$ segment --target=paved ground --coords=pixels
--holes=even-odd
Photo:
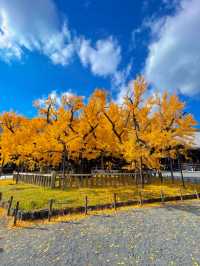
[[[2,220],[0,224],[0,265],[20,265],[18,266],[29,265],[79,265],[77,266],[95,265],[99,266],[104,265],[177,265],[185,266],[194,265],[200,265],[200,202],[192,201],[185,205],[167,205],[162,208],[156,208],[134,209],[124,212],[119,212],[114,216],[106,215],[91,216],[80,221],[38,226],[30,228],[6,231]]]

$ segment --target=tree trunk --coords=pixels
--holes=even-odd
[[[66,163],[67,151],[65,145],[63,149],[62,160],[62,182],[60,178],[60,188],[61,186],[63,190],[64,189],[66,188],[67,181],[66,177],[67,178],[65,174],[66,174]]]
[[[85,165],[85,159],[83,158],[81,158],[80,172],[80,173],[84,173]]]
[[[180,155],[178,155],[178,162],[180,170],[182,183],[183,187],[184,189],[185,187],[185,183],[182,170],[182,166],[180,158]]]
[[[101,169],[104,169],[104,154],[102,152],[101,157]]]
[[[4,161],[5,160],[2,160],[0,172],[0,177],[3,173]]]
[[[135,183],[138,188],[138,173],[135,169]]]
[[[162,185],[163,183],[163,176],[161,171],[159,169],[158,173],[161,183]]]
[[[141,183],[141,187],[144,188],[144,178],[142,166],[142,157],[140,157],[140,166],[139,171]]]
[[[174,180],[173,169],[173,163],[171,158],[169,157],[170,166],[171,178],[173,184],[174,184]]]
[[[78,171],[79,175],[81,173],[82,175],[83,171],[83,163],[82,152],[79,152],[79,162],[78,169],[79,167]]]
[[[63,156],[62,161],[62,173],[63,179],[65,177],[65,173],[66,159],[66,150],[64,147],[63,152],[63,154],[62,158]]]

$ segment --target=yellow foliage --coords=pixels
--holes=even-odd
[[[114,102],[108,100],[107,93],[101,89],[96,89],[89,99],[87,103],[83,103],[83,98],[75,95],[64,95],[60,101],[55,96],[49,95],[47,99],[34,101],[34,104],[38,110],[39,116],[35,118],[29,119],[12,112],[3,113],[0,117],[2,131],[0,136],[1,158],[2,167],[5,163],[13,162],[17,165],[23,165],[27,168],[34,170],[37,167],[42,167],[50,165],[55,166],[59,166],[65,157],[66,161],[70,159],[77,162],[84,158],[88,160],[95,159],[101,156],[108,156],[118,158],[124,158],[130,165],[130,167],[139,169],[146,167],[157,170],[161,168],[161,158],[169,157],[174,158],[179,154],[186,154],[187,149],[193,144],[193,137],[195,122],[191,114],[184,114],[184,103],[180,101],[176,95],[170,95],[166,92],[162,95],[148,96],[147,91],[148,87],[146,82],[143,77],[138,77],[134,82],[130,95],[125,97],[123,105],[121,106]]]

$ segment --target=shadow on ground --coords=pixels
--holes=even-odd
[[[73,224],[78,225],[82,224],[80,222],[72,221],[60,221],[60,223],[69,224]]]
[[[165,206],[163,207],[169,211],[177,210],[179,211],[191,213],[197,216],[200,216],[200,204],[199,202],[199,206],[195,205],[188,205],[190,206],[184,205],[175,205]]]
[[[109,218],[113,217],[113,215],[108,215],[104,214],[106,215],[102,214],[92,214],[92,216],[96,217]]]
[[[48,231],[49,229],[44,227],[40,227],[30,226],[23,226],[22,229],[36,230],[43,231]]]

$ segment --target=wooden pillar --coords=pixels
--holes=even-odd
[[[52,171],[51,174],[51,189],[55,188],[56,172],[54,171]]]
[[[113,198],[113,206],[116,211],[117,208],[117,195],[118,194],[114,193]]]
[[[11,215],[10,214],[10,211],[12,206],[13,198],[13,196],[11,196],[9,202],[9,204],[7,212],[7,216]]]
[[[86,195],[85,200],[85,215],[89,214],[88,213],[88,197]]]
[[[143,202],[142,198],[142,194],[140,190],[138,193],[139,193],[139,203],[142,207]]]
[[[18,216],[19,206],[19,200],[16,204],[16,206],[14,214],[14,220],[13,225],[16,226]]]
[[[55,200],[51,199],[49,202],[49,208],[48,217],[48,221],[50,221],[52,216],[53,206],[53,201]]]
[[[161,202],[164,203],[165,199],[163,191],[161,189]]]

